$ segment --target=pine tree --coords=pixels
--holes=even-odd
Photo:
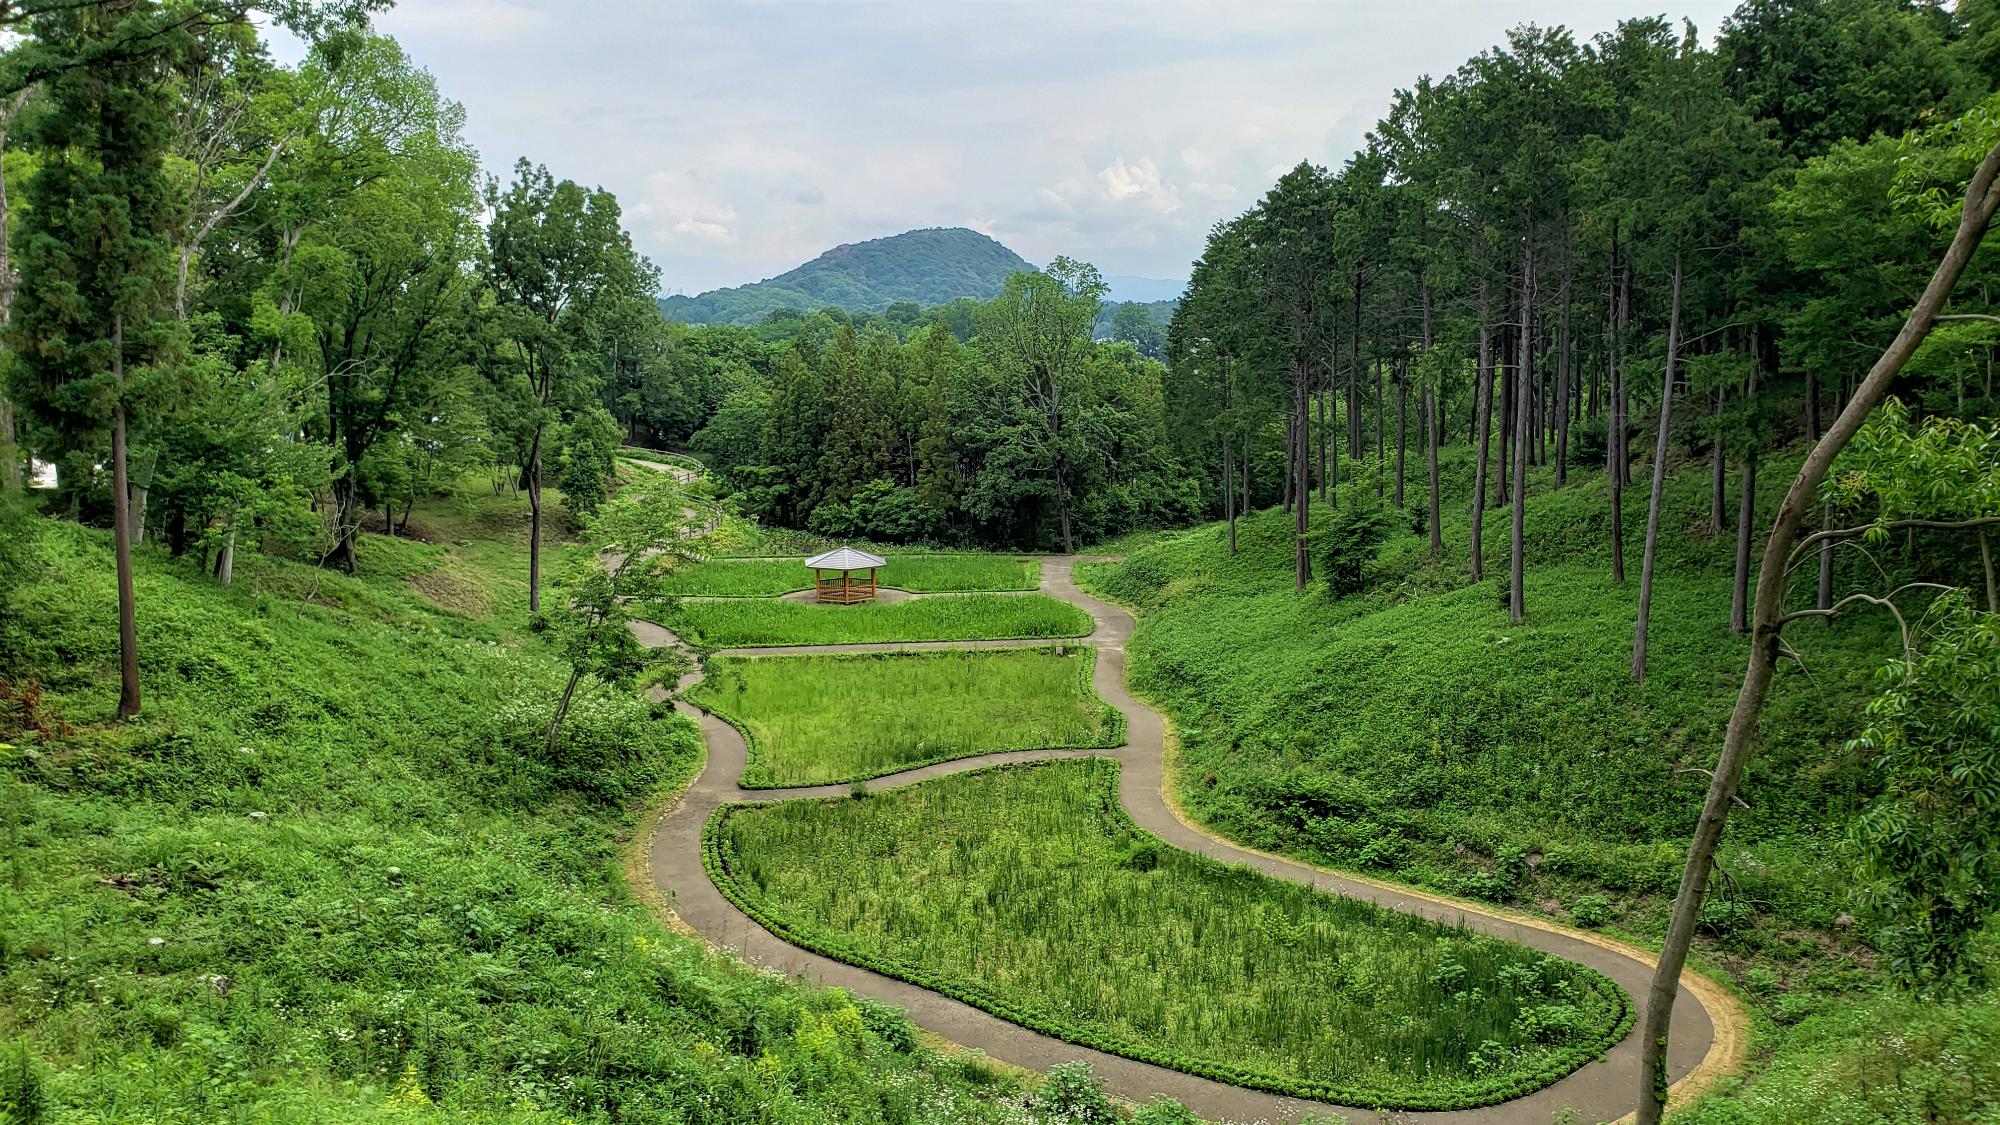
[[[44,85],[44,106],[27,139],[41,154],[18,237],[22,278],[9,335],[20,360],[14,375],[14,396],[39,431],[41,450],[88,464],[108,437],[112,480],[121,670],[119,718],[134,717],[141,707],[127,463],[128,439],[143,415],[144,390],[154,364],[170,354],[178,332],[170,310],[174,203],[163,165],[171,129],[161,84],[163,60],[186,45],[184,35],[168,33],[146,54],[57,71]],[[126,32],[126,21],[149,20],[156,5],[95,5],[62,10],[36,19],[35,36],[43,53],[84,56],[97,44]]]

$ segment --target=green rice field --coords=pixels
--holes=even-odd
[[[1601,1054],[1630,1024],[1623,992],[1592,971],[1503,941],[1323,893],[1169,848],[1134,827],[1117,804],[1114,762],[1062,761],[976,771],[872,795],[722,808],[709,823],[710,870],[733,900],[790,941],[940,991],[1067,1040],[1229,1081],[1352,1105],[1434,1109],[1490,1104],[1539,1088]]]
[[[1040,594],[969,594],[920,599],[894,604],[880,603],[840,606],[757,599],[682,602],[672,616],[672,627],[690,644],[712,648],[1000,639],[1056,639],[1086,636],[1092,629],[1091,618],[1078,607]]]
[[[1037,559],[989,555],[966,554],[960,555],[892,555],[878,576],[879,585],[919,593],[1032,591],[1039,585],[1040,563]],[[771,597],[812,587],[812,573],[799,558],[765,558],[761,559],[717,559],[696,564],[672,575],[667,585],[672,593],[694,596]]]
[[[1096,652],[1086,646],[1048,648],[770,657],[714,657],[708,663],[708,676],[690,697],[699,705],[729,719],[745,732],[752,753],[741,784],[753,788],[832,783],[870,778],[941,760],[1015,749],[1111,747],[1122,739],[1122,716],[1094,695],[1089,682]]]

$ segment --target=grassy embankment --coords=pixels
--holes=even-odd
[[[1002,750],[1115,746],[1122,740],[1122,716],[1094,696],[1089,683],[1095,652],[1087,647],[890,654],[739,658],[715,657],[708,662],[708,676],[691,697],[699,705],[729,719],[745,732],[752,752],[742,783],[748,787],[776,787],[862,780],[939,761]]]
[[[984,770],[869,796],[725,808],[709,826],[710,861],[726,891],[760,920],[808,947],[926,985],[1072,1041],[1239,1083],[1353,1104],[1443,1109],[1490,1103],[1537,1088],[1597,1056],[1627,1025],[1622,992],[1590,972],[1524,948],[1270,878],[1163,846],[1131,824],[1118,804],[1113,762],[1057,762]]]
[[[541,751],[542,730],[564,674],[525,630],[524,500],[474,491],[420,508],[411,526],[439,543],[364,536],[357,579],[242,553],[230,588],[146,544],[136,558],[146,712],[134,723],[111,721],[117,681],[111,555],[107,534],[45,520],[32,574],[0,628],[6,677],[17,690],[36,677],[45,690],[32,717],[0,704],[0,806],[9,875],[0,881],[0,1102],[24,1121],[302,1121],[621,1122],[1032,1121],[1008,1078],[913,1047],[912,1027],[894,1011],[749,971],[662,927],[622,885],[616,856],[639,808],[688,778],[700,755],[693,725],[632,696],[596,690],[578,702],[556,755]]]
[[[1181,738],[1175,792],[1193,816],[1251,845],[1658,941],[1735,691],[1748,651],[1727,629],[1732,535],[1707,536],[1707,474],[1693,469],[1669,480],[1647,681],[1631,681],[1629,662],[1646,497],[1643,485],[1626,493],[1627,584],[1611,582],[1603,474],[1582,470],[1561,493],[1541,474],[1528,505],[1526,625],[1509,626],[1500,594],[1506,566],[1506,512],[1488,514],[1488,580],[1467,584],[1468,461],[1458,447],[1447,462],[1446,558],[1430,563],[1427,540],[1400,525],[1366,568],[1367,590],[1347,597],[1293,593],[1289,516],[1266,510],[1243,520],[1235,558],[1215,524],[1130,545],[1123,564],[1078,568],[1081,581],[1143,612],[1131,649],[1131,684],[1169,711]],[[1782,670],[1726,841],[1697,953],[1737,982],[1763,1018],[1758,1048],[1778,1051],[1768,1079],[1739,1100],[1712,1098],[1698,1113],[1705,1121],[1900,1120],[1914,1106],[1940,1106],[1945,1120],[1965,1120],[1975,1087],[1994,1078],[2000,1010],[1989,998],[1927,1011],[1882,993],[1871,954],[1846,917],[1851,871],[1839,847],[1844,827],[1880,784],[1865,759],[1845,749],[1894,640],[1883,618],[1859,614],[1828,627],[1807,623],[1786,635],[1802,662]],[[1963,547],[1923,543],[1883,556],[1892,569],[1964,568]],[[1893,1046],[1840,1037],[1882,1019],[1911,1029]],[[1856,555],[1841,563],[1840,589],[1875,589],[1881,579]],[[1768,519],[1793,463],[1766,465],[1760,511]]]

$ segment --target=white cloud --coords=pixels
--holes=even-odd
[[[469,112],[468,138],[501,174],[523,153],[560,175],[609,188],[624,202],[637,245],[661,266],[667,288],[690,292],[769,277],[836,245],[928,225],[967,225],[998,238],[1033,262],[1068,253],[1118,275],[1183,277],[1210,226],[1252,204],[1276,177],[1303,159],[1338,167],[1400,85],[1448,71],[1522,21],[1565,22],[1587,34],[1644,9],[1592,0],[1429,0],[1420,6],[1337,0],[1220,5],[1192,0],[992,0],[983,4],[883,0],[864,5],[785,0],[754,4],[611,0],[407,0],[380,20]],[[1672,0],[1670,13],[1712,29],[1734,0]]]

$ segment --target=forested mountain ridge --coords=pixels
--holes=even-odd
[[[929,306],[944,304],[958,298],[988,299],[998,294],[1007,274],[1035,268],[1016,253],[992,238],[966,228],[920,228],[892,236],[837,246],[787,272],[754,284],[708,291],[695,296],[676,295],[660,298],[660,308],[669,319],[685,323],[756,324],[772,311],[787,307],[808,311],[830,306],[853,312],[882,312],[897,301]]]

